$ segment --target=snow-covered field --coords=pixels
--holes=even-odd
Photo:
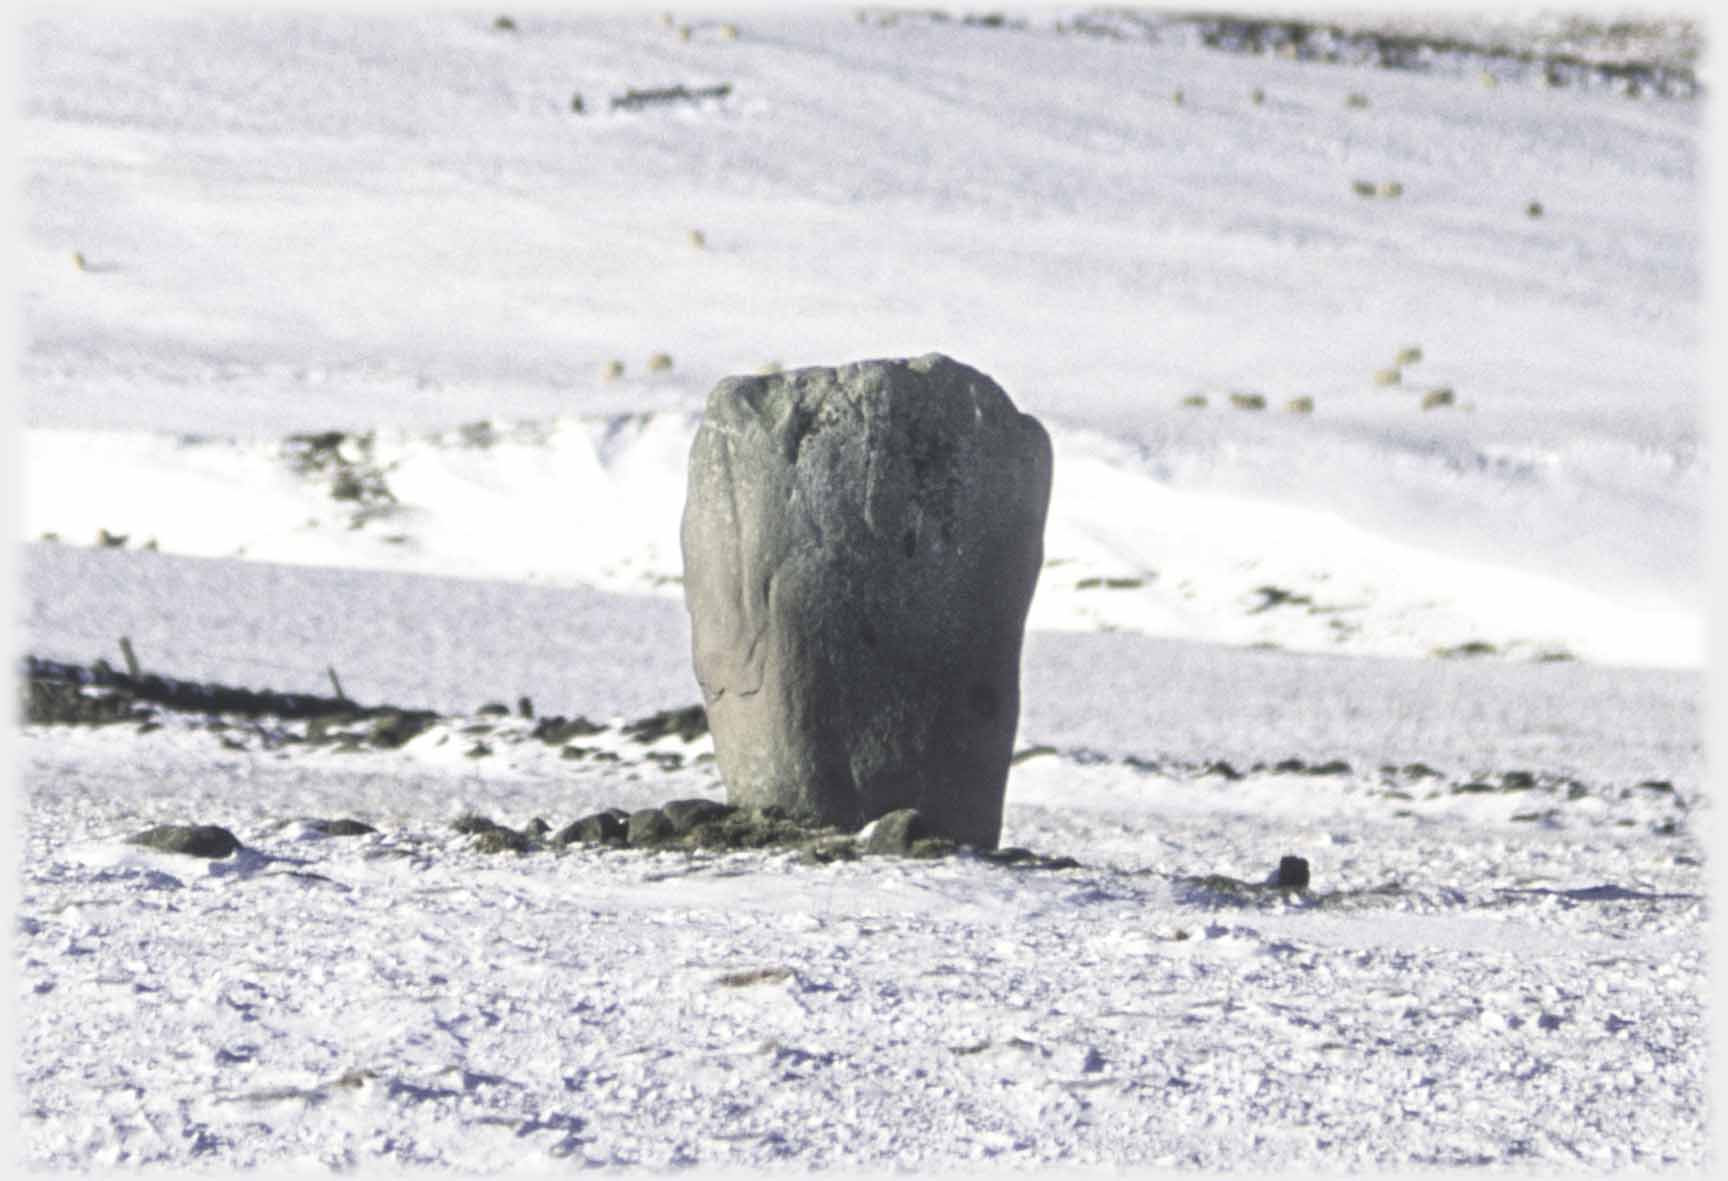
[[[1210,48],[1211,25],[1164,14],[1045,5],[993,21],[886,8],[585,12],[289,14],[37,13],[21,25],[20,652],[119,667],[124,636],[148,672],[240,686],[349,696],[443,715],[399,750],[286,743],[278,726],[163,712],[155,725],[24,727],[15,952],[19,1156],[28,1166],[569,1168],[1129,1165],[1269,1170],[1452,1165],[1577,1169],[1706,1167],[1707,793],[1701,728],[1706,606],[1702,286],[1704,101],[1674,78],[1709,79],[1696,28],[1405,18],[1432,46],[1407,69],[1301,53]],[[618,724],[697,701],[678,577],[684,463],[706,392],[726,374],[936,351],[985,370],[1053,434],[1055,485],[1002,840],[1081,863],[1065,870],[873,857],[815,865],[788,852],[481,851],[449,821],[472,811],[512,826],[724,793],[702,739],[630,742]],[[480,706],[523,698],[606,725],[576,758]],[[223,825],[246,847],[209,863],[124,842],[164,822]],[[1307,893],[1257,889],[1286,853],[1311,863]],[[722,96],[613,106],[615,96],[677,85]],[[309,821],[344,817],[379,831],[334,838]],[[1588,68],[1634,59],[1696,75]]]

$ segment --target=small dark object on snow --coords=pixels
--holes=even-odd
[[[1310,864],[1302,857],[1291,855],[1284,855],[1280,860],[1274,884],[1282,888],[1290,888],[1304,890],[1308,888],[1310,880]]]
[[[701,824],[718,821],[737,811],[736,807],[717,801],[704,798],[689,798],[676,800],[663,805],[661,809],[677,835],[685,835]]]
[[[520,717],[531,720],[535,718],[535,711],[531,698],[525,695],[518,698],[517,711]]]
[[[363,835],[378,832],[375,827],[355,819],[315,819],[307,825],[311,830],[329,837],[339,837]]]
[[[532,736],[550,745],[564,745],[570,738],[587,736],[601,732],[605,727],[580,716],[570,720],[556,714],[539,719],[532,732]]]
[[[578,92],[573,94],[571,102],[571,108],[574,113],[581,114],[585,113],[585,106],[583,96]]]
[[[498,15],[493,23],[493,28],[499,31],[512,32],[516,31],[517,26],[513,19],[507,15]]]
[[[666,710],[627,724],[623,727],[623,733],[637,742],[648,744],[673,733],[684,742],[693,742],[708,732],[709,726],[705,708],[699,704],[677,709]]]
[[[679,102],[696,102],[706,98],[722,99],[728,96],[731,90],[729,82],[717,85],[692,89],[681,85],[643,90],[629,89],[621,96],[614,96],[610,101],[613,110],[633,110],[653,104],[663,104]]]
[[[241,844],[231,832],[219,826],[203,825],[160,825],[127,838],[126,842],[163,851],[213,859],[225,858],[240,848]]]
[[[510,712],[508,706],[500,702],[489,702],[479,707],[477,714],[482,717],[501,717],[508,716]]]
[[[520,854],[528,852],[533,848],[533,840],[526,834],[504,826],[497,826],[479,834],[474,844],[475,851],[492,854],[508,851]]]
[[[577,842],[601,844],[622,844],[626,841],[629,815],[622,810],[613,808],[578,819],[558,832],[554,839],[557,844],[566,845]]]
[[[1526,208],[1527,216],[1531,218],[1538,218],[1544,215],[1544,209],[1541,203],[1537,201],[1530,201]]]
[[[98,545],[109,548],[118,548],[125,547],[130,535],[110,533],[107,529],[103,528],[98,531]]]

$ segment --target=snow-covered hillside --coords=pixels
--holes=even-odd
[[[45,659],[119,665],[124,636],[149,673],[353,699],[441,715],[403,746],[316,743],[275,720],[173,712],[97,727],[41,722],[24,727],[17,1067],[25,1164],[56,1167],[773,1167],[1090,1164],[1272,1169],[1457,1165],[1703,1167],[1706,785],[1699,715],[1705,632],[1701,141],[1710,68],[1696,23],[1412,14],[1335,26],[1299,14],[1259,21],[1048,5],[999,13],[828,7],[776,12],[34,12],[21,25],[20,649]],[[488,854],[449,822],[475,812],[514,828],[724,792],[702,739],[620,740],[620,722],[694,702],[677,537],[688,448],[708,391],[725,375],[938,351],[985,371],[1051,429],[1057,464],[1003,839],[1079,866],[607,850],[575,843]],[[213,862],[125,843],[152,824],[221,824],[245,847]],[[592,717],[597,736],[559,745],[484,704],[524,698],[546,715]],[[1311,863],[1310,891],[1263,887],[1284,854]],[[377,830],[332,838],[333,817]]]

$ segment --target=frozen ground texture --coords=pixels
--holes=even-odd
[[[1254,1168],[1475,1164],[1566,1169],[1704,1165],[1705,787],[1697,716],[1703,636],[1699,102],[1451,51],[1407,71],[1206,49],[1196,27],[1118,11],[1040,8],[1004,27],[848,10],[693,18],[687,40],[649,13],[393,16],[38,15],[23,26],[23,647],[45,658],[118,661],[118,635],[164,674],[315,693],[335,667],[351,695],[448,715],[401,751],[303,750],[248,724],[27,728],[17,959],[22,1160],[55,1167],[435,1164],[483,1171],[574,1162],[761,1167],[1088,1163]],[[1052,429],[1058,468],[1004,840],[1082,862],[1061,872],[880,858],[813,866],[785,854],[479,853],[448,821],[470,809],[511,825],[723,792],[699,742],[570,757],[475,709],[491,699],[610,722],[693,701],[675,541],[686,450],[705,392],[725,374],[938,350],[982,368]],[[125,835],[166,822],[225,824],[247,848],[212,864],[125,845]],[[670,84],[732,86],[721,100],[611,111],[609,96]],[[1636,52],[1702,69],[1686,25],[1654,22]],[[1250,890],[1289,852],[1313,865],[1306,895]],[[1567,54],[1614,58],[1614,38],[1567,28]],[[364,837],[322,838],[307,817],[375,825]],[[1495,45],[1555,30],[1496,24]]]

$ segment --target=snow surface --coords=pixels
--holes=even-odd
[[[281,746],[266,726],[26,727],[16,956],[20,1159],[31,1167],[447,1167],[1120,1165],[1269,1169],[1471,1164],[1572,1169],[1705,1165],[1705,790],[1700,713],[1704,656],[1701,103],[1442,68],[1420,73],[1221,53],[1147,14],[1039,7],[1014,29],[847,9],[694,15],[688,40],[651,12],[467,14],[34,13],[22,26],[21,649],[49,658],[117,663],[121,635],[156,672],[315,693],[335,668],[351,696],[449,715],[402,750],[339,754]],[[569,758],[475,709],[494,699],[613,723],[695,701],[676,541],[686,453],[708,389],[727,374],[938,350],[985,370],[1052,430],[1057,469],[1003,840],[1082,863],[1047,873],[959,859],[805,864],[787,854],[479,853],[447,823],[463,811],[560,826],[594,809],[725,794],[700,741],[644,750],[607,733],[616,762]],[[164,822],[225,824],[247,848],[211,864],[126,845],[125,835]],[[1259,881],[1289,852],[1311,861],[1315,890],[1292,899],[1221,891],[1206,874]],[[614,112],[607,96],[669,84],[733,86],[724,100]],[[322,838],[305,818],[352,816],[379,833]],[[294,435],[346,432],[320,469]],[[1354,181],[1402,184],[1398,197],[1359,197]],[[334,498],[338,470],[371,491]]]

